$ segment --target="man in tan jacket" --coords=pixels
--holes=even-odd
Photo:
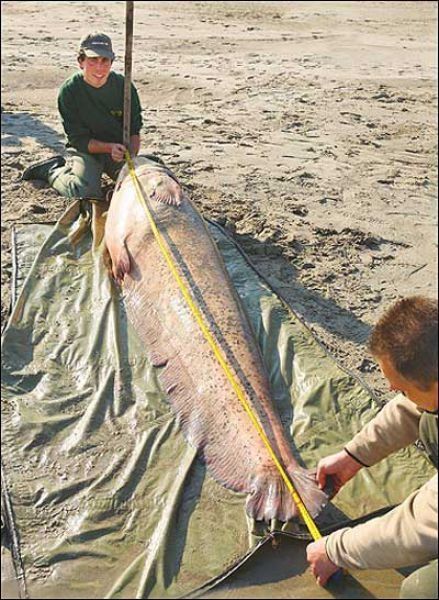
[[[374,328],[369,343],[370,350],[392,390],[401,392],[339,452],[320,461],[317,468],[317,480],[323,488],[327,478],[331,476],[336,492],[362,468],[372,466],[390,454],[420,439],[431,461],[438,468],[438,301],[418,296],[401,299],[385,313]],[[424,564],[403,581],[400,598],[437,598],[438,536],[438,479],[437,474],[401,504],[384,515],[352,528],[344,528],[307,546],[307,557],[318,583],[323,586],[339,568],[352,569],[382,569]]]

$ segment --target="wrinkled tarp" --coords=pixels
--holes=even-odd
[[[264,534],[246,521],[243,496],[224,489],[209,476],[194,450],[185,442],[142,345],[126,319],[122,297],[109,278],[103,262],[103,238],[106,204],[86,201],[75,201],[52,230],[30,226],[15,232],[17,255],[21,257],[15,271],[16,302],[3,338],[2,367],[3,487],[15,561],[23,593],[32,598],[170,598],[184,595],[220,576],[249,551],[250,532]],[[319,458],[336,451],[380,409],[367,389],[334,361],[295,314],[265,283],[233,242],[217,225],[208,225],[253,326],[270,376],[274,399],[296,454],[307,467],[314,467]],[[370,469],[364,469],[338,494],[319,525],[323,533],[396,504],[432,476],[429,462],[414,446],[400,452]],[[308,537],[304,530],[295,537]],[[263,593],[270,598],[270,586]]]
[[[340,598],[350,599],[363,598],[398,598],[399,589],[404,577],[402,573],[395,570],[372,571],[368,570],[351,573],[344,573],[341,577],[329,582],[325,588],[318,586],[308,566],[306,558],[306,542],[284,532],[274,532],[271,537],[264,538],[257,547],[228,571],[185,598],[202,599],[257,599],[274,598],[278,599],[305,598],[321,599]]]

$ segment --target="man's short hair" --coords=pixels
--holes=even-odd
[[[377,358],[386,357],[390,360],[396,371],[406,378],[418,384],[421,389],[428,390],[434,382],[438,381],[438,301],[420,296],[413,296],[399,300],[388,309],[375,325],[369,340],[369,351]]]

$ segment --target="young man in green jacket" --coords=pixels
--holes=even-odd
[[[431,462],[438,468],[438,305],[436,300],[415,296],[398,301],[384,314],[373,330],[369,346],[392,390],[401,392],[386,405],[346,446],[343,450],[320,461],[317,470],[319,486],[324,487],[327,477],[332,478],[336,492],[361,469],[372,466],[393,452],[405,447],[419,439],[423,444]],[[349,569],[374,569],[395,568],[425,564],[403,581],[400,598],[437,598],[438,570],[438,477],[436,473],[433,478],[412,494],[401,504],[383,516],[352,528],[341,529],[307,546],[307,557],[318,583],[323,586],[339,567]]]
[[[102,33],[91,33],[81,40],[78,55],[78,61],[81,71],[76,73],[64,82],[60,89],[58,97],[58,107],[67,139],[67,146],[70,155],[67,164],[63,156],[57,156],[31,166],[23,171],[22,180],[42,179],[47,182],[63,196],[74,197],[102,198],[101,177],[104,172],[114,181],[123,165],[125,149],[123,137],[124,77],[112,71],[111,67],[115,57],[110,38]],[[141,107],[136,88],[131,85],[131,98],[130,153],[133,157],[138,153],[140,146],[140,131],[142,124]]]

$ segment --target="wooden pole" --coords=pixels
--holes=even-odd
[[[124,97],[123,124],[123,143],[126,149],[130,149],[130,135],[131,113],[131,84],[132,62],[133,31],[134,11],[134,1],[126,1],[126,18],[125,41],[125,66]]]

